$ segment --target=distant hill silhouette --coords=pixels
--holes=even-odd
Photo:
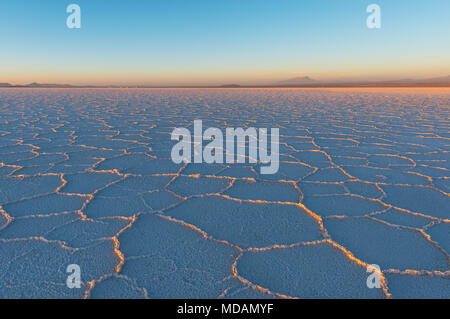
[[[57,88],[68,87],[72,87],[72,85],[64,84],[45,84],[37,83],[33,82],[33,83],[25,85],[23,86],[27,87],[44,88]]]
[[[421,80],[425,83],[450,83],[450,75],[448,76],[440,77],[427,79]]]
[[[238,84],[223,84],[225,85],[221,85],[221,87],[226,88],[237,88],[242,86]]]
[[[280,81],[275,84],[280,85],[294,85],[313,84],[319,82],[315,80],[310,78],[309,76],[305,76],[303,77],[297,77],[286,80]]]
[[[416,84],[450,84],[450,76],[443,76],[445,77],[440,77],[421,79],[405,79],[397,80],[385,81],[381,81],[381,83],[395,83]]]
[[[370,80],[364,81],[334,80],[336,81],[321,81],[315,80],[307,76],[303,77],[298,77],[284,80],[267,86],[275,87],[279,86],[310,87],[364,87],[368,86],[372,87],[395,86],[450,86],[450,76],[439,77],[423,79],[401,79],[397,80],[371,81]]]
[[[13,86],[9,83],[0,83],[0,87],[10,87]]]

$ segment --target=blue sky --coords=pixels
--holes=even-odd
[[[442,76],[450,74],[450,0],[341,0],[173,0],[155,1],[133,0],[1,0],[0,5],[0,82],[24,83],[33,82],[48,82],[88,84],[197,84],[220,83],[266,83],[298,76],[309,76],[319,79],[381,79]],[[82,29],[68,29],[66,25],[66,7],[73,2],[81,7]],[[380,4],[382,24],[381,29],[368,29],[366,7],[372,3]]]

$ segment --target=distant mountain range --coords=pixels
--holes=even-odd
[[[423,79],[402,79],[396,80],[374,81],[350,81],[346,80],[326,81],[321,81],[315,80],[307,76],[303,77],[297,77],[286,80],[280,81],[272,84],[269,86],[288,86],[299,87],[297,86],[306,87],[322,87],[367,86],[375,86],[373,87],[382,86],[428,86],[426,85],[435,86],[450,86],[450,76],[439,77]]]
[[[310,78],[311,77],[305,76],[303,77],[297,77],[286,80],[280,81],[275,84],[282,85],[299,85],[310,84],[314,84],[318,83],[318,81]]]
[[[435,84],[449,84],[450,82],[450,76],[446,76],[442,77],[439,77],[423,79],[405,79],[392,81],[388,81],[385,83],[417,83],[428,84],[426,83]]]
[[[67,84],[46,84],[34,83],[23,85],[13,85],[9,83],[0,83],[0,87],[18,87],[37,88],[56,88],[71,87],[75,87]]]
[[[106,88],[113,87],[118,88],[121,86],[92,86],[80,85],[60,84],[47,84],[37,83],[33,82],[33,83],[22,85],[15,85],[8,83],[0,83],[0,87],[22,88]]]
[[[445,87],[450,86],[450,76],[421,79],[406,79],[379,81],[351,81],[347,80],[325,81],[321,81],[313,79],[308,76],[296,77],[270,84],[262,85],[242,85],[236,84],[214,85],[207,85],[197,86],[193,85],[177,86],[150,86],[146,85],[124,86],[114,85],[96,86],[60,84],[50,84],[32,83],[24,85],[13,85],[9,83],[0,83],[0,88],[121,88],[125,87],[134,88],[164,88],[177,87],[192,88],[199,87],[212,88],[216,87],[227,88],[264,87],[405,87],[412,86],[421,87],[432,86]]]

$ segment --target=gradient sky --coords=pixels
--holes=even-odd
[[[418,78],[450,75],[450,0],[442,0],[196,0],[0,0],[0,82],[19,84],[32,82],[82,84],[183,84],[266,83],[306,75],[319,80]],[[382,12],[382,28],[375,30],[366,28],[366,6],[372,3],[380,4]],[[72,3],[80,5],[82,12],[82,28],[77,30],[66,28],[66,6]]]

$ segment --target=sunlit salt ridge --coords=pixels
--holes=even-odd
[[[1,89],[0,94],[0,298],[360,298],[450,298],[450,121],[450,91],[446,89],[309,90],[289,89],[153,89],[143,90],[81,89],[56,90],[46,89]],[[280,129],[280,169],[275,175],[260,175],[259,164],[174,164],[170,158],[172,144],[170,134],[175,127],[190,127],[195,119],[202,119],[204,127],[272,127]],[[81,268],[82,288],[70,290],[66,285],[66,266],[77,263]],[[366,267],[371,264],[378,264],[383,272],[381,289],[368,289]]]

